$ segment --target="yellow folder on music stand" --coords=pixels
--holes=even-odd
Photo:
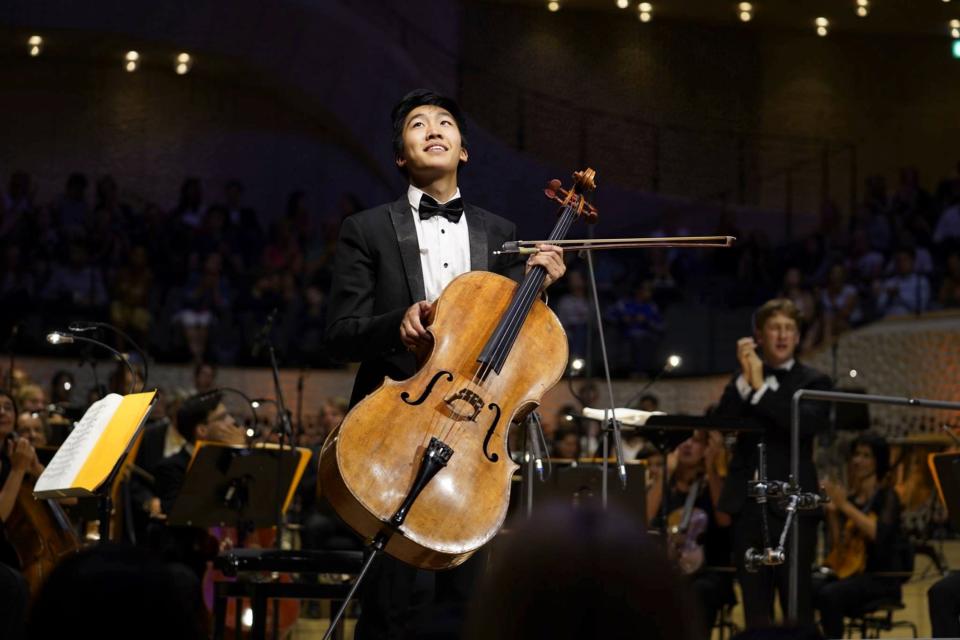
[[[128,451],[144,423],[156,399],[156,390],[122,396],[118,394],[110,394],[95,403],[89,408],[51,460],[35,485],[34,496],[39,499],[94,495],[110,476],[123,456]]]

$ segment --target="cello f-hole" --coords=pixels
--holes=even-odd
[[[494,419],[485,436],[483,444],[483,451],[484,455],[490,462],[495,463],[499,460],[499,455],[496,453],[488,453],[488,447],[489,443],[497,428],[501,415],[501,408],[495,403],[489,403],[488,409],[495,411]]]
[[[406,391],[400,394],[400,397],[402,401],[411,406],[422,404],[431,393],[434,386],[441,377],[445,376],[448,382],[452,382],[454,378],[453,374],[447,371],[439,370],[433,377],[427,385],[420,397],[412,401],[410,399],[410,394]]]

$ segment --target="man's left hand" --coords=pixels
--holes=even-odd
[[[544,290],[564,275],[566,268],[563,259],[563,249],[559,246],[547,244],[537,245],[538,252],[527,259],[525,273],[529,272],[532,267],[538,265],[542,266],[546,271],[546,277],[543,286]]]

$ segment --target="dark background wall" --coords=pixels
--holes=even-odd
[[[696,198],[729,191],[729,199],[782,211],[787,201],[784,167],[807,163],[793,174],[793,208],[798,211],[816,211],[824,194],[850,210],[854,181],[878,172],[894,181],[901,165],[916,164],[928,185],[952,170],[957,158],[960,61],[950,57],[948,33],[930,36],[834,31],[822,39],[810,28],[787,29],[754,23],[743,25],[693,23],[657,19],[644,26],[630,12],[563,10],[554,14],[540,8],[471,1],[466,8],[463,55],[467,71],[464,82],[466,100],[480,121],[509,140],[518,138],[518,118],[527,130],[522,142],[527,152],[551,162],[571,163],[583,154],[615,183]],[[584,151],[579,142],[579,128],[589,129]],[[856,144],[855,170],[848,146]],[[821,158],[828,157],[826,184]]]

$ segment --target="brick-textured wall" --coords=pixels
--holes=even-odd
[[[842,336],[837,349],[841,386],[866,388],[867,393],[955,401],[960,401],[960,313],[941,312],[917,318],[883,321]],[[718,399],[729,375],[694,378],[662,379],[649,390],[660,398],[662,409],[668,413],[700,415]],[[875,405],[870,408],[873,427],[892,438],[918,432],[937,432],[944,423],[960,427],[960,414],[955,412]],[[353,370],[305,370],[304,375],[304,412],[318,411],[325,397],[349,396],[353,380]],[[274,397],[272,379],[268,369],[224,368],[219,371],[218,384],[242,389],[253,397]],[[17,361],[35,379],[46,385],[57,368],[75,371],[81,391],[93,385],[90,369],[78,367],[75,360],[30,358]],[[151,369],[151,386],[190,388],[192,384],[192,369],[188,366],[158,365]],[[541,412],[545,421],[554,421],[556,411],[573,400],[566,382],[562,381],[544,396]],[[645,380],[616,380],[614,384],[614,398],[621,407],[643,387]],[[293,407],[296,401],[298,370],[283,370],[280,376],[287,402]],[[829,374],[833,371],[831,349],[823,349],[806,358],[807,363]],[[606,406],[607,391],[601,380],[594,380],[600,391],[600,406]],[[103,364],[100,368],[101,379],[111,365]],[[854,381],[849,378],[850,368],[859,373]]]

